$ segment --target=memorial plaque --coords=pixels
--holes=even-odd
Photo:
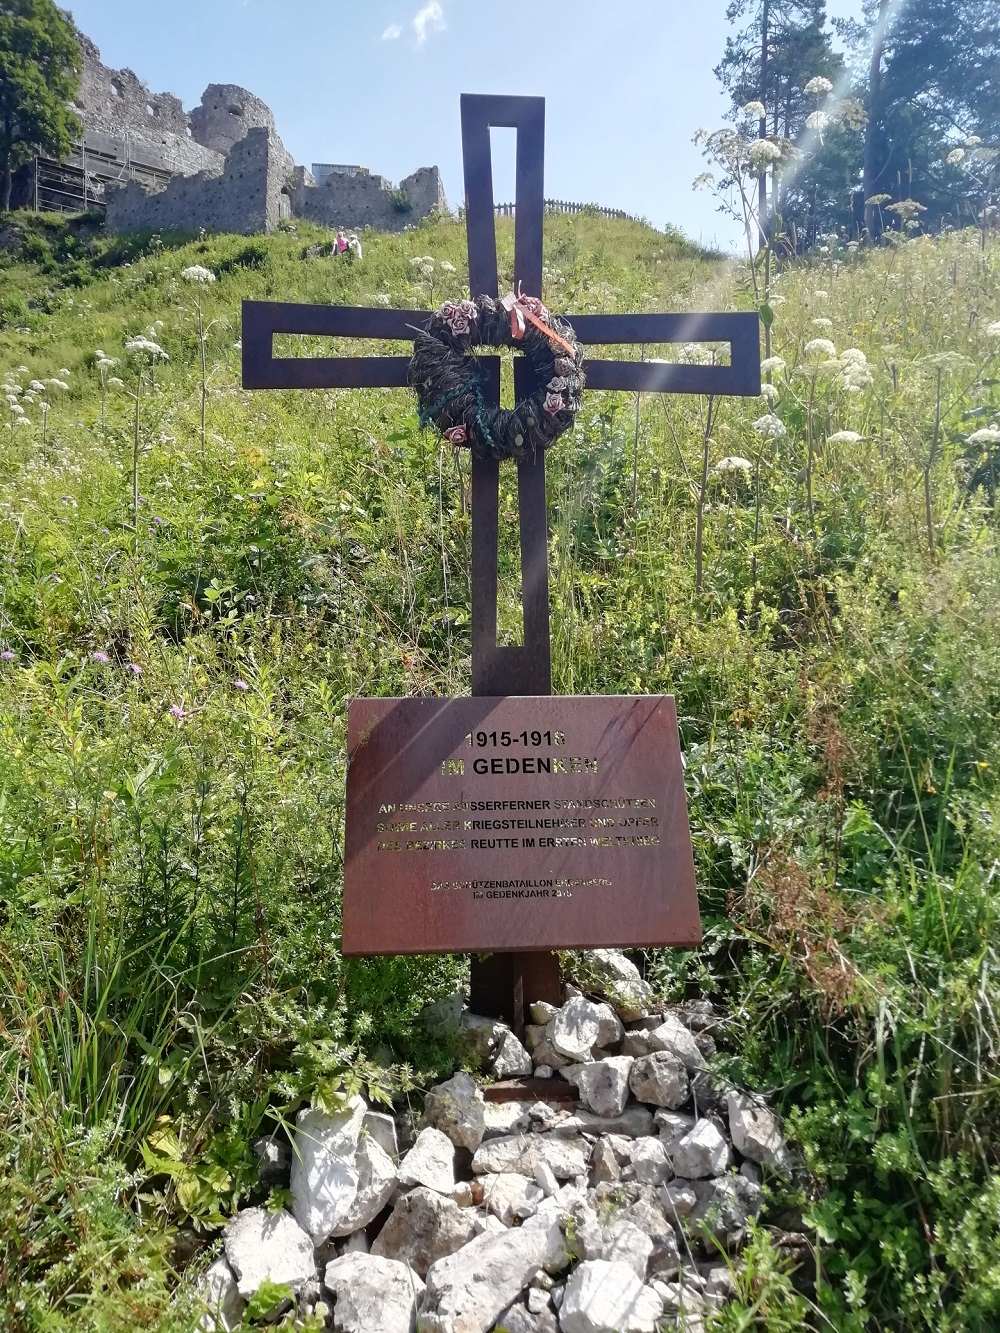
[[[674,700],[668,696],[508,696],[459,698],[353,699],[349,705],[343,952],[352,955],[449,951],[494,952],[606,946],[697,945],[701,937]]]

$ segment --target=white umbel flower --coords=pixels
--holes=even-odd
[[[986,325],[985,332],[986,336],[992,338],[1000,339],[1000,320],[996,321],[993,321]]]
[[[808,129],[820,132],[824,131],[828,127],[830,118],[828,114],[821,110],[816,110],[808,115],[805,122]]]
[[[140,336],[126,338],[124,345],[126,351],[134,355],[145,355],[154,361],[159,360],[168,361],[169,357],[162,347],[151,338]]]
[[[834,343],[829,339],[821,337],[809,340],[805,345],[804,351],[807,356],[815,356],[836,357],[836,348]]]
[[[945,158],[946,165],[959,165],[964,159],[966,154],[964,148],[956,147],[949,152]]]
[[[753,430],[762,437],[775,440],[783,438],[787,433],[785,425],[778,417],[771,413],[766,413],[753,422]]]
[[[778,387],[771,383],[762,383],[760,393],[767,403],[772,406],[777,402],[780,395]]]
[[[782,156],[781,149],[769,139],[758,138],[750,143],[748,150],[750,163],[753,170],[759,172],[764,171],[770,165],[780,160]]]
[[[216,275],[209,269],[200,265],[192,265],[185,268],[181,271],[181,278],[190,283],[204,285],[208,285],[216,282]]]
[[[968,436],[969,443],[978,444],[995,444],[1000,443],[1000,428],[993,426],[989,426],[977,430]]]
[[[758,120],[763,119],[767,113],[764,104],[758,100],[751,100],[742,106],[741,110],[741,114],[753,119]]]
[[[751,461],[741,456],[727,456],[716,463],[712,469],[712,473],[716,475],[731,474],[749,476],[753,471],[753,465]]]
[[[780,356],[775,355],[770,357],[764,358],[761,362],[760,368],[762,373],[773,373],[785,370],[786,366],[785,359]]]
[[[815,76],[805,84],[803,90],[807,95],[818,97],[828,95],[833,89],[833,82],[824,76]]]
[[[827,443],[832,445],[843,444],[855,444],[861,441],[862,437],[859,433],[849,430],[842,430],[833,433],[827,437]]]

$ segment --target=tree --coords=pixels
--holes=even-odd
[[[807,115],[814,107],[803,86],[817,74],[836,80],[842,67],[842,58],[833,51],[826,21],[824,0],[731,0],[726,13],[731,24],[746,20],[744,26],[727,39],[724,55],[715,73],[730,94],[736,115],[749,102],[761,102],[765,111],[758,124],[758,137],[793,141],[801,132]],[[778,200],[767,201],[766,169],[758,175],[758,214],[764,241],[771,230],[767,215],[775,213]]]
[[[925,205],[924,225],[932,226],[947,218],[968,222],[982,198],[982,170],[995,160],[1000,131],[1000,5],[991,0],[865,0],[864,22],[837,25],[855,48],[869,116],[864,147],[863,178],[865,199],[887,194],[896,199],[912,198]],[[869,235],[878,239],[879,211],[871,204],[865,209]],[[948,154],[968,144],[961,171]]]
[[[73,25],[51,0],[0,0],[0,211],[10,208],[13,173],[40,151],[58,156],[66,153],[80,125],[68,106],[78,89],[82,57]]]

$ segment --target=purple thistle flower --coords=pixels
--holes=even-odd
[[[138,676],[143,675],[143,668],[138,664],[134,662],[130,662],[128,665],[128,669],[133,675]]]
[[[111,659],[106,652],[99,650],[91,653],[91,660],[96,663],[104,665],[109,664]]]
[[[247,691],[249,687],[248,683],[240,677],[233,682],[234,688],[243,691]]]
[[[178,720],[182,719],[187,715],[182,705],[178,704],[175,704],[170,707],[169,712],[172,717]]]
[[[7,649],[0,653],[0,660],[7,662],[15,660],[16,655],[11,649]]]

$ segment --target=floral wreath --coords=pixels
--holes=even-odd
[[[468,447],[476,458],[521,459],[547,448],[570,427],[579,408],[584,383],[582,350],[570,325],[552,315],[539,299],[518,293],[496,300],[490,297],[444,303],[417,332],[407,378],[417,395],[421,426],[433,425],[448,443]],[[537,388],[511,410],[487,404],[473,346],[521,348]]]

